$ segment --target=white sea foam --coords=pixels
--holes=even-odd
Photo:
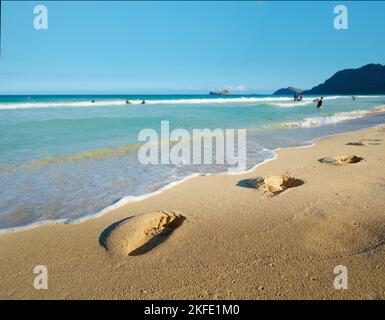
[[[0,103],[0,109],[19,109],[40,108],[44,108],[67,107],[79,107],[102,106],[114,106],[125,105],[125,101],[121,100],[101,100],[93,102],[89,101],[79,101],[71,102],[67,101],[57,102],[32,102],[10,103]]]
[[[277,104],[286,102],[289,103],[293,100],[289,97],[229,97],[227,98],[205,98],[161,99],[147,99],[145,105],[184,104],[215,104],[238,103],[268,103]],[[33,102],[0,103],[0,109],[17,109],[40,108],[71,107],[86,107],[109,106],[131,106],[126,104],[126,100],[120,99],[112,99],[108,100],[80,101]],[[131,105],[141,105],[142,101],[141,99],[137,99],[133,100],[130,100]],[[324,99],[335,99],[339,97],[328,97]],[[304,101],[312,101],[312,99],[308,98]]]
[[[269,103],[269,105],[277,107],[287,108],[292,107],[296,107],[305,106],[309,105],[313,103],[312,99],[304,99],[303,101],[295,102],[289,101],[291,102],[285,102]]]
[[[185,98],[163,99],[150,99],[146,100],[146,105],[182,104],[214,104],[237,103],[266,103],[273,106],[284,107],[291,107],[302,106],[310,104],[313,102],[314,97],[306,98],[301,102],[294,102],[292,97],[284,97],[276,96],[266,97],[233,97],[218,98]],[[125,99],[103,99],[105,100],[85,101],[66,101],[34,102],[8,102],[0,103],[0,110],[13,109],[44,108],[67,107],[82,107],[105,106],[128,106]],[[323,100],[348,99],[352,98],[349,96],[336,96],[325,96]],[[131,105],[141,105],[143,99],[130,99]],[[378,98],[382,96],[357,96],[357,98]]]
[[[291,98],[286,101],[271,102],[267,104],[276,107],[280,107],[284,108],[297,107],[306,106],[311,104],[315,104],[314,99],[316,98],[313,97],[309,98],[305,98],[301,101],[294,101]],[[351,97],[343,96],[327,96],[322,99],[327,100],[346,99],[348,98],[351,99]]]
[[[350,120],[363,117],[368,115],[377,113],[385,111],[385,106],[380,106],[370,110],[359,110],[348,112],[344,112],[328,115],[330,116],[318,117],[309,117],[304,119],[300,121],[286,122],[280,124],[279,127],[312,127],[338,123],[343,121]]]
[[[115,99],[111,100],[96,100],[95,102],[87,101],[76,101],[72,102],[68,101],[46,102],[32,102],[10,103],[0,103],[0,109],[15,109],[38,108],[70,107],[83,107],[106,106],[131,106],[126,104],[126,100]],[[270,97],[263,98],[243,97],[237,98],[213,98],[199,99],[195,98],[187,99],[165,99],[151,100],[153,99],[146,100],[146,105],[182,104],[212,104],[235,103],[259,103],[273,101],[290,101],[291,99],[283,97],[274,98]],[[137,100],[130,100],[131,105],[142,105],[142,100],[135,99]]]
[[[358,98],[380,98],[385,96],[376,95],[378,96],[372,95],[359,95],[355,97]]]
[[[238,97],[236,98],[209,98],[197,99],[193,98],[189,99],[178,99],[156,100],[147,100],[145,104],[212,104],[233,103],[255,103],[275,101],[289,101],[292,99],[285,97],[276,97],[278,98],[272,97]],[[133,101],[136,103],[140,103],[142,101]]]

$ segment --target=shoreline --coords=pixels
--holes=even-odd
[[[128,204],[105,215],[76,224],[53,224],[18,232],[0,234],[0,253],[4,262],[0,267],[0,297],[7,299],[244,299],[326,299],[383,298],[385,279],[382,264],[385,254],[383,249],[385,181],[385,172],[383,164],[385,136],[385,126],[377,126],[367,129],[320,138],[314,147],[278,150],[277,159],[258,167],[252,172],[239,175],[201,176],[189,180],[143,201]],[[161,243],[147,252],[136,256],[115,256],[103,246],[103,234],[117,222],[130,217],[129,227],[142,228],[143,213],[176,210],[187,219]],[[258,176],[278,175],[289,174],[303,181],[303,185],[288,189],[274,197],[265,197],[262,191],[245,186],[242,181]],[[333,267],[340,264],[348,266],[351,271],[349,290],[338,291],[333,288]],[[339,167],[320,163],[319,158],[355,153],[365,159],[358,163]],[[46,265],[49,273],[49,290],[35,290],[32,285],[35,275],[32,268],[37,265]],[[370,146],[353,146],[346,143],[367,139]]]
[[[292,150],[308,148],[312,148],[316,146],[318,141],[327,138],[340,135],[363,131],[372,128],[377,128],[385,125],[385,123],[357,130],[349,131],[331,134],[316,138],[310,141],[309,145],[293,147],[282,147],[270,150],[271,149],[264,149],[273,153],[274,157],[266,159],[261,162],[256,164],[249,169],[241,172],[235,172],[231,173],[227,172],[209,173],[205,174],[195,173],[178,180],[165,185],[159,189],[139,196],[131,196],[129,195],[125,196],[95,213],[90,213],[78,218],[62,218],[55,220],[46,220],[35,222],[25,225],[14,227],[0,229],[0,235],[11,233],[21,232],[49,225],[64,224],[70,225],[82,223],[92,219],[98,218],[103,216],[132,203],[139,202],[160,194],[189,180],[198,177],[221,176],[237,176],[247,174],[255,171],[258,167],[270,162],[278,159],[277,152],[284,150]],[[381,111],[377,113],[383,113],[385,116],[385,111]],[[385,106],[382,105],[377,107],[385,108]]]

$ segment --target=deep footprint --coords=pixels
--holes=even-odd
[[[141,215],[128,219],[123,220],[107,228],[101,235],[99,241],[101,245],[111,253],[116,255],[135,256],[146,253],[153,249],[168,238],[173,231],[175,229],[181,225],[185,219],[179,212],[173,211],[160,211]]]
[[[369,144],[365,142],[361,141],[357,142],[350,142],[345,145],[356,146],[365,146],[365,147],[369,146]]]
[[[379,139],[362,139],[364,140],[354,142],[350,142],[345,145],[354,146],[363,146],[368,147],[370,145],[380,145],[379,141],[382,141]]]
[[[325,158],[319,159],[319,162],[325,164],[338,165],[342,165],[353,164],[361,162],[363,159],[364,158],[354,155],[352,156],[342,156],[329,158]]]
[[[281,176],[270,176],[265,178],[259,177],[252,179],[243,180],[238,183],[239,186],[247,186],[253,188],[260,189],[264,191],[265,196],[270,197],[275,196],[290,188],[298,187],[304,184],[304,181],[295,178],[287,175]]]

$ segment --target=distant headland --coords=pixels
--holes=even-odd
[[[303,90],[292,87],[284,88],[278,90],[273,93],[275,95],[289,95],[297,93],[298,94],[315,94],[313,95],[327,94],[385,94],[385,66],[380,64],[369,64],[357,69],[347,69],[339,71],[323,83],[308,90]]]

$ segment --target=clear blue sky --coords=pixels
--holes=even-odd
[[[245,92],[270,93],[278,88],[291,85],[306,89],[322,82],[336,71],[345,68],[358,67],[368,63],[385,63],[385,2],[280,2],[260,1],[238,2],[121,2],[43,2],[2,2],[2,48],[0,66],[0,94],[38,93],[205,93],[209,90],[241,86],[246,88]],[[335,30],[333,26],[333,6],[344,3],[349,8],[349,30]],[[33,7],[38,4],[45,4],[48,9],[49,30],[36,31],[33,27]]]

